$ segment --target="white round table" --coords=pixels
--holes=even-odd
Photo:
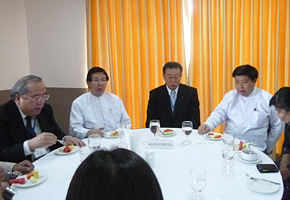
[[[283,192],[283,184],[280,172],[276,173],[260,174],[256,167],[256,163],[248,163],[242,162],[239,158],[239,152],[236,153],[234,163],[234,173],[229,177],[223,175],[221,167],[222,160],[221,153],[222,140],[216,141],[208,140],[203,136],[198,134],[195,129],[189,137],[193,144],[185,146],[180,144],[185,140],[185,136],[180,129],[173,129],[176,135],[171,137],[167,137],[156,135],[157,142],[167,140],[174,143],[174,147],[164,149],[148,148],[148,142],[154,138],[149,129],[135,129],[126,134],[128,144],[132,134],[138,137],[139,154],[145,159],[145,152],[155,152],[155,166],[153,170],[157,177],[165,200],[186,200],[188,195],[192,190],[189,183],[189,173],[191,168],[196,167],[201,167],[206,169],[207,182],[206,187],[202,192],[206,200],[226,200],[239,199],[243,200],[247,199],[254,200],[276,200],[281,199]],[[68,155],[56,155],[56,150],[34,162],[35,169],[47,176],[47,180],[40,184],[33,187],[21,188],[17,188],[17,193],[13,199],[16,200],[64,200],[66,196],[67,190],[72,177],[80,162],[79,152]],[[276,192],[264,194],[253,191],[248,188],[247,184],[249,180],[244,173],[281,183]],[[107,148],[115,144],[119,143],[120,139],[114,139],[102,138],[102,148]],[[259,153],[261,160],[259,163],[274,163],[269,157],[260,151]]]

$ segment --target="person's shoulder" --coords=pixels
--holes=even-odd
[[[15,104],[14,100],[10,100],[5,103],[1,105],[0,106],[0,112],[4,112],[9,111],[10,112],[13,108],[17,108],[16,103]]]
[[[179,88],[182,89],[194,91],[196,91],[198,90],[194,87],[187,85],[183,84],[179,84]]]
[[[165,85],[158,86],[158,87],[151,90],[150,92],[153,93],[158,92],[162,90],[166,89],[166,85],[164,84]]]
[[[266,100],[267,102],[271,99],[273,95],[267,91],[259,88],[256,88],[257,92],[257,94]]]

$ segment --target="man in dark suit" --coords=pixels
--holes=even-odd
[[[180,63],[174,62],[169,62],[164,65],[163,70],[163,77],[166,84],[150,91],[150,95],[147,110],[147,114],[146,127],[149,127],[150,120],[155,119],[159,119],[161,127],[172,127],[181,128],[182,124],[182,121],[191,121],[194,129],[198,128],[200,124],[200,119],[199,102],[196,88],[190,87],[179,83],[182,75],[182,67]]]
[[[60,128],[55,121],[51,106],[45,103],[49,96],[46,91],[46,87],[41,78],[34,75],[28,75],[18,80],[13,87],[10,94],[11,98],[8,102],[0,106],[0,160],[3,161],[18,162],[27,159],[32,161],[44,155],[50,151],[61,146],[58,140],[62,140],[67,145],[74,144],[80,146],[85,145],[82,141],[76,138],[69,136],[62,132]]]

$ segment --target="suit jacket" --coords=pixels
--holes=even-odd
[[[31,139],[32,137],[29,132],[26,128],[18,108],[14,100],[11,100],[6,103],[0,106],[0,160],[3,161],[19,162],[27,159],[31,161],[32,160],[31,155],[26,157],[24,153],[23,144],[25,141]],[[60,128],[55,121],[52,110],[51,105],[45,104],[39,115],[36,117],[39,123],[42,132],[50,132],[56,135],[58,139],[62,139],[66,134],[62,132]],[[60,143],[57,143],[49,148],[52,150],[61,146]]]
[[[194,130],[198,128],[200,124],[200,117],[199,102],[197,93],[197,89],[180,83],[179,87],[175,105],[174,113],[172,113],[170,98],[165,84],[157,88],[150,91],[150,95],[147,110],[147,114],[146,127],[149,127],[149,123],[151,119],[156,119],[160,120],[161,127],[172,127],[181,128],[182,124],[182,121],[192,121]]]

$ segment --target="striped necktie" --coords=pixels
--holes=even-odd
[[[35,131],[34,130],[34,126],[33,128],[31,122],[31,118],[32,117],[28,116],[26,118],[25,116],[26,122],[26,128],[29,132],[32,137],[35,137],[36,135]]]
[[[170,96],[171,104],[172,111],[174,111],[175,104],[176,98],[176,91],[175,90],[171,90]]]

